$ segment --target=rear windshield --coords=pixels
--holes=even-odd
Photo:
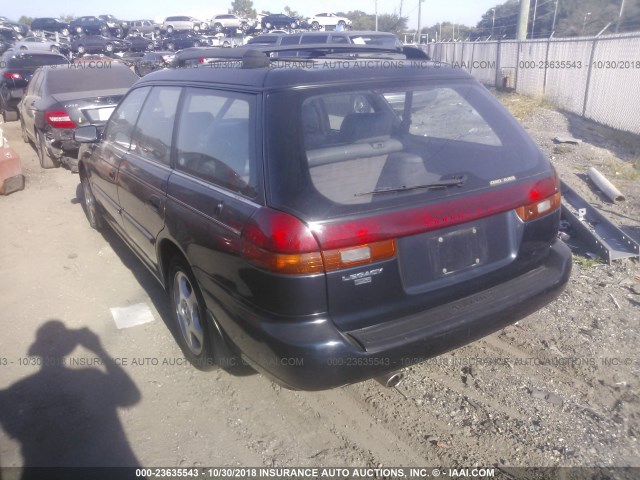
[[[17,57],[12,57],[8,59],[7,64],[9,68],[35,68],[48,65],[59,65],[68,64],[69,60],[60,55],[41,55],[43,54],[35,55],[22,54]]]
[[[271,93],[268,97],[267,125],[271,129],[267,137],[269,176],[269,202],[277,208],[289,211],[309,221],[370,212],[379,208],[407,206],[493,187],[504,182],[513,182],[535,174],[548,167],[545,159],[524,131],[481,85],[470,81],[442,85],[420,86],[379,86],[339,91],[335,88]],[[441,188],[425,188],[435,183],[451,182],[461,180],[460,185]],[[291,132],[284,141],[282,132]]]
[[[48,73],[47,80],[47,91],[52,94],[86,91],[125,88],[129,88],[139,77],[127,67],[116,66],[105,64],[103,68],[90,68],[90,66],[83,68],[83,63],[65,68],[61,68],[52,70]]]

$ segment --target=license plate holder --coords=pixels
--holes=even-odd
[[[428,249],[434,276],[446,276],[485,264],[488,257],[488,244],[486,231],[478,225],[459,229],[439,235],[435,235],[428,240]]]

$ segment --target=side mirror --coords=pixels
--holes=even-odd
[[[95,143],[99,141],[100,136],[97,127],[93,125],[77,127],[73,134],[73,137],[76,142],[83,143]]]

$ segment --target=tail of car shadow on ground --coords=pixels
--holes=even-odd
[[[117,412],[119,408],[133,406],[141,400],[141,392],[126,373],[104,349],[98,336],[87,328],[73,330],[66,327],[62,321],[52,318],[37,330],[35,340],[22,360],[39,368],[37,372],[0,391],[0,423],[5,433],[20,443],[24,468],[22,478],[35,478],[40,474],[32,467],[90,467],[111,466],[134,467],[140,464],[128,442]],[[79,346],[91,352],[95,359],[94,366],[76,366],[71,353]]]
[[[100,233],[109,246],[122,262],[132,273],[137,281],[146,293],[171,334],[174,342],[181,343],[177,340],[181,334],[173,318],[170,301],[167,292],[152,274],[145,267],[113,229],[109,228],[102,228]],[[213,352],[224,350],[218,363],[214,368],[221,368],[233,376],[242,377],[258,373],[234,351],[232,353],[228,352],[229,345],[214,345]],[[71,199],[71,204],[80,204],[86,216],[87,214],[83,198],[84,192],[80,182],[76,187],[75,198]]]

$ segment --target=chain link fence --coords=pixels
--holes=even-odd
[[[543,96],[560,108],[617,129],[640,134],[640,34],[626,34],[574,39],[551,39],[547,40],[431,43],[424,47],[434,61],[445,62],[466,70],[483,83],[498,88],[514,89],[518,93],[535,96]]]

